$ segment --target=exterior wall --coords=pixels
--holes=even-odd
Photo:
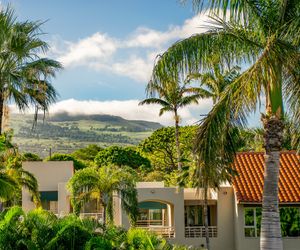
[[[218,199],[217,204],[217,224],[218,236],[214,238],[210,238],[210,242],[211,250],[235,250],[234,245],[234,231],[233,214],[234,202],[233,191],[232,187],[221,187],[217,194]],[[183,233],[183,237],[179,241],[176,239],[171,239],[171,242],[181,244],[187,245],[200,246],[201,244],[205,244],[205,238],[185,238]],[[177,216],[184,216],[178,214]],[[183,226],[184,228],[184,223]]]
[[[70,206],[69,195],[66,188],[66,184],[73,175],[73,162],[69,161],[56,161],[42,162],[37,161],[37,162],[23,162],[23,168],[33,174],[36,178],[38,182],[39,187],[39,191],[58,191],[58,214],[64,215],[70,213]],[[28,211],[35,208],[34,204],[31,200],[31,196],[26,189],[22,189],[22,207],[24,211]]]
[[[255,237],[251,238],[247,237],[244,236],[244,206],[240,204],[235,203],[235,250],[256,250],[260,248],[260,241],[259,237]],[[283,246],[284,250],[299,250],[300,239],[298,238],[283,238]]]

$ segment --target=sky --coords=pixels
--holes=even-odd
[[[46,55],[63,63],[64,68],[52,82],[60,96],[58,102],[51,107],[50,114],[67,111],[72,114],[105,114],[118,115],[128,119],[140,119],[159,122],[165,125],[173,124],[173,114],[168,114],[158,117],[159,106],[154,105],[138,106],[139,101],[145,98],[145,87],[149,79],[157,55],[164,52],[174,42],[205,30],[199,27],[207,21],[206,15],[196,15],[190,3],[182,4],[177,0],[59,0],[1,0],[1,6],[9,4],[14,8],[19,20],[36,20],[45,21],[42,27],[44,33],[43,38],[49,43],[50,49]],[[211,100],[201,100],[198,105],[193,105],[180,111],[181,123],[185,125],[193,125],[200,119],[200,115],[207,113],[212,105]]]

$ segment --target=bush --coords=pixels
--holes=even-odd
[[[109,225],[105,227],[97,221],[89,219],[81,219],[73,214],[62,218],[58,218],[52,213],[41,209],[37,209],[25,214],[20,207],[13,207],[0,213],[0,249],[11,250],[90,250],[103,250],[101,249],[111,250],[186,250],[191,248],[176,246],[171,246],[165,239],[145,230],[134,228],[127,231],[119,227]]]

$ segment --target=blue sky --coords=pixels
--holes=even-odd
[[[64,70],[58,74],[53,83],[60,95],[60,101],[52,107],[51,112],[67,111],[71,113],[105,113],[122,116],[129,119],[142,119],[158,121],[164,124],[172,124],[172,114],[158,117],[158,106],[141,107],[136,104],[145,97],[145,86],[149,78],[156,55],[163,52],[174,42],[189,36],[195,33],[203,31],[199,27],[207,18],[202,15],[195,16],[191,4],[182,5],[176,0],[90,0],[86,1],[80,0],[15,0],[7,1],[1,0],[2,5],[11,4],[20,20],[48,20],[43,26],[43,31],[47,33],[44,37],[51,46],[48,56],[61,61],[64,66]],[[204,100],[197,106],[192,106],[181,111],[182,124],[192,124],[199,119],[199,114],[207,113],[212,104],[209,100]]]

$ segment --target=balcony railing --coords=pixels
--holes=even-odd
[[[185,237],[188,238],[198,238],[205,237],[206,235],[205,227],[203,226],[188,226],[186,227],[185,228]],[[208,233],[209,237],[217,237],[217,227],[215,226],[209,226],[208,229]]]
[[[103,221],[103,213],[80,213],[80,218],[91,218],[101,222]]]
[[[142,227],[157,226],[161,226],[165,225],[165,221],[161,220],[138,220],[136,224],[138,227]]]
[[[139,226],[139,228],[145,229],[155,233],[155,234],[160,235],[167,238],[174,238],[175,236],[175,232],[174,227],[170,226],[155,226],[143,227]]]

